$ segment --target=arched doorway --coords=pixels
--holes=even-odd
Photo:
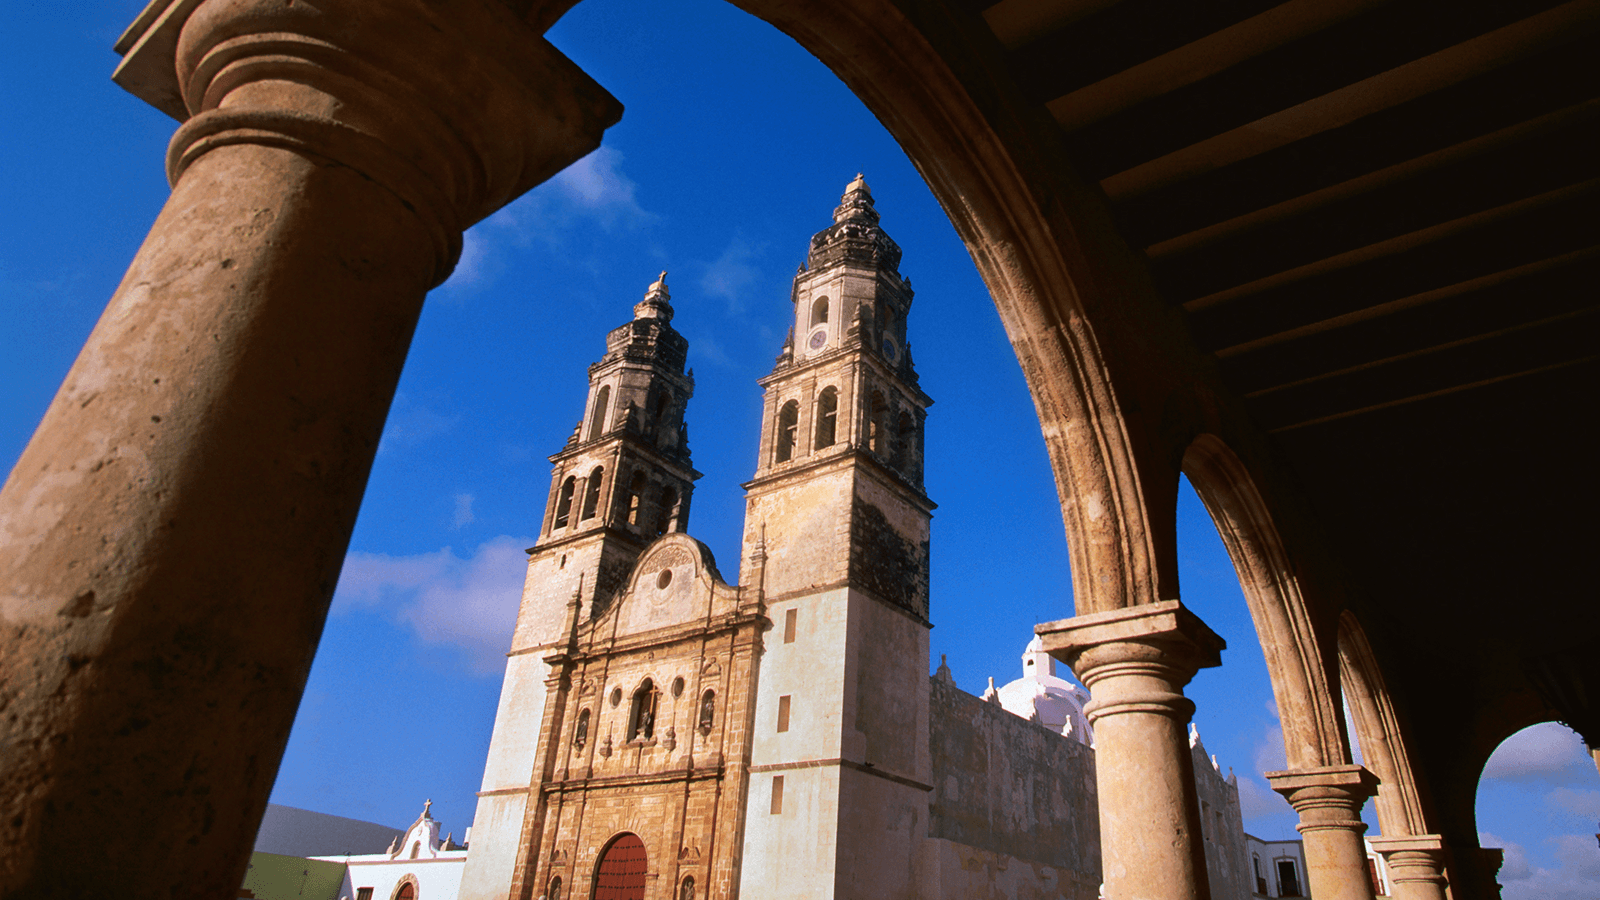
[[[633,833],[624,833],[614,838],[601,854],[596,869],[593,900],[643,900],[648,862],[646,849],[641,839]]]

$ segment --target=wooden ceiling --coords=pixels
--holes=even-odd
[[[1513,671],[1552,647],[1593,640],[1600,623],[1587,559],[1594,557],[1596,484],[1591,439],[1600,310],[1600,1],[1504,0],[973,0],[1002,46],[1016,83],[1058,123],[1076,174],[1099,183],[1127,242],[1144,253],[1164,300],[1182,309],[1194,338],[1294,470],[1356,579],[1368,615],[1392,616],[1398,632],[1449,636],[1420,642],[1416,653],[1446,670],[1469,642],[1478,660],[1492,641]],[[1552,614],[1490,625],[1483,617],[1534,599]]]

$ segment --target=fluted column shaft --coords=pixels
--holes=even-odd
[[[1286,797],[1301,818],[1297,828],[1303,836],[1309,892],[1319,900],[1374,900],[1367,866],[1363,837],[1367,826],[1360,818],[1361,806],[1376,793],[1377,779],[1361,766],[1345,765],[1267,773],[1266,777],[1274,790]]]
[[[128,60],[176,85],[188,115],[168,152],[172,194],[0,495],[0,706],[0,896],[94,896],[108,888],[130,896],[235,897],[299,701],[383,424],[426,290],[449,275],[463,228],[590,150],[620,110],[608,95],[501,7],[489,1],[209,0],[194,6],[159,0]]]
[[[1105,897],[1109,900],[1210,900],[1199,807],[1187,730],[1195,706],[1181,691],[1199,668],[1219,665],[1224,642],[1177,601],[1167,601],[1039,625],[1036,630],[1048,652],[1072,667],[1094,698],[1084,709],[1094,729],[1100,829]]]

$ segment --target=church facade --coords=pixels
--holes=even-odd
[[[993,897],[1095,899],[1101,883],[1093,740],[1082,697],[1066,694],[1074,713],[1059,723],[957,690],[946,668],[929,678],[929,526],[934,506],[923,487],[923,435],[930,398],[920,389],[905,332],[914,294],[863,178],[847,186],[830,226],[814,236],[792,291],[793,322],[765,389],[758,464],[749,482],[739,577],[727,582],[709,550],[687,533],[694,480],[683,415],[694,385],[663,272],[634,310],[634,319],[607,334],[605,356],[591,367],[584,419],[556,455],[540,538],[533,548],[460,893],[464,900],[549,898]],[[1209,813],[1207,854],[1215,898],[1247,892],[1237,790],[1197,749],[1195,775]],[[1055,662],[1031,644],[1023,678],[1006,691],[1033,677],[1043,697]]]

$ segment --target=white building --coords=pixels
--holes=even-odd
[[[470,827],[461,844],[455,842],[451,833],[441,839],[438,833],[442,825],[430,815],[431,801],[427,801],[418,819],[393,841],[387,851],[375,854],[310,857],[316,860],[345,864],[345,880],[338,897],[344,900],[457,900],[468,851],[465,843],[470,839]]]

